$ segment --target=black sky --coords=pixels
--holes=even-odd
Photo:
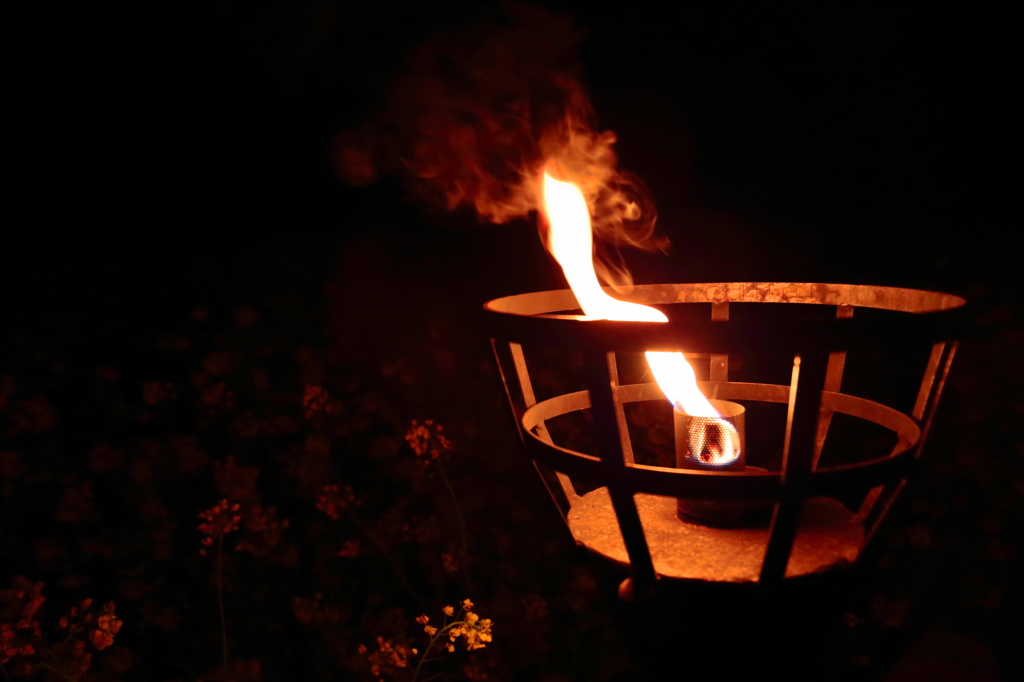
[[[601,124],[618,132],[621,165],[639,174],[653,189],[665,229],[676,242],[672,264],[640,266],[651,278],[864,280],[982,292],[1008,282],[1021,241],[1015,228],[1017,135],[1013,109],[1020,62],[1009,5],[873,7],[750,4],[661,6],[634,3],[611,10],[591,4],[563,5],[586,34],[580,46],[585,77]],[[472,225],[470,216],[456,216],[440,228],[421,215],[392,183],[354,191],[335,180],[329,161],[330,136],[373,113],[409,48],[435,31],[464,24],[477,10],[458,4],[321,3],[283,9],[227,4],[58,8],[22,14],[16,23],[21,43],[10,104],[20,116],[11,129],[17,162],[4,263],[20,294],[58,300],[92,286],[172,297],[181,287],[207,286],[263,253],[330,253],[365,232],[434,233],[438,243],[481,239],[468,232],[456,238],[444,229]],[[515,239],[532,237],[517,225]]]

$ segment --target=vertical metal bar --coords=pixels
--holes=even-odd
[[[709,380],[713,382],[728,382],[728,368],[729,358],[727,354],[711,354],[710,359]],[[728,301],[712,303],[711,319],[714,321],[729,321],[729,305]]]
[[[585,353],[586,377],[591,403],[591,408],[599,456],[607,465],[621,467],[624,463],[616,418],[608,353],[601,351],[590,351]]]
[[[923,419],[920,435],[915,448],[915,458],[919,460],[931,428],[958,344],[954,341],[946,343],[941,342],[934,344],[912,415],[917,419]],[[872,546],[882,525],[906,486],[907,480],[902,478],[897,485],[891,486],[891,491],[878,491],[872,490],[861,509],[860,513],[865,519],[872,510],[869,501],[874,505],[881,501],[881,505],[865,539],[862,554]],[[941,365],[941,374],[937,373]]]
[[[533,466],[565,524],[569,525],[567,514],[568,510],[578,497],[572,487],[571,483],[566,475],[559,472],[555,472],[566,496],[564,500],[558,496],[549,484],[544,472],[536,461],[532,461]],[[568,494],[572,491],[572,497]]]
[[[521,345],[510,341],[509,346],[520,384],[526,409],[533,407],[537,401],[533,390],[529,372]],[[555,471],[555,473],[566,499],[566,503],[570,506],[579,498],[570,479],[565,473]],[[553,441],[545,424],[541,422],[535,428],[538,437],[547,444],[553,445]],[[547,480],[535,462],[535,467],[549,493],[561,511],[562,504],[548,485]],[[517,415],[516,422],[519,429],[521,440],[525,438]],[[495,354],[497,359],[497,351],[495,347]],[[505,391],[508,392],[507,382]],[[515,417],[515,411],[513,406],[513,412]]]
[[[525,403],[527,408],[531,407],[536,404],[536,400],[521,344],[510,342],[509,347],[517,373]]]
[[[613,352],[608,352],[608,365],[611,382],[613,389],[613,397],[616,413],[616,418],[624,460],[628,466],[634,464],[634,458],[628,426],[624,412],[624,407],[615,390],[619,385],[619,375],[618,377],[616,354]]]
[[[815,438],[825,377],[827,372],[827,356],[824,352],[799,354],[794,358],[781,477],[785,496],[775,507],[771,523],[769,539],[760,576],[760,583],[777,583],[784,578],[786,569],[803,507],[804,500],[797,495],[800,485],[809,473],[813,458]]]
[[[879,530],[898,498],[906,486],[906,479],[902,479],[893,487],[889,493],[880,498],[882,501],[877,515],[871,523],[860,553],[862,555],[873,545]]]
[[[862,521],[866,520],[869,516],[876,503],[886,486],[880,485],[870,489],[866,497],[859,508],[856,518]]]
[[[526,409],[531,408],[537,403],[525,358],[521,344],[510,342],[509,346],[519,381]],[[548,444],[552,444],[553,442],[543,420],[536,428],[538,436]]]
[[[784,438],[783,453],[783,475],[785,475],[786,463],[791,445],[792,429],[795,413],[796,401],[799,382],[801,362],[801,358],[798,354],[794,359],[793,367],[791,373],[791,381],[787,409],[787,418]]]
[[[782,477],[783,484],[798,483],[810,472],[819,417],[821,411],[822,393],[827,375],[828,355],[822,352],[800,354],[795,361],[795,390],[791,388],[790,405],[792,405],[792,420],[787,431],[790,435],[789,446],[784,455]]]
[[[603,351],[593,350],[585,353],[587,382],[591,401],[591,408],[598,454],[608,471],[606,476],[610,496],[630,561],[633,581],[638,596],[652,593],[656,578],[652,560],[634,498],[634,491],[620,483],[622,477],[615,474],[626,466],[621,439],[618,429],[610,370],[609,353]]]
[[[491,344],[495,359],[506,395],[511,409],[514,423],[521,441],[524,441],[524,436],[522,432],[522,427],[516,410],[514,401],[511,395],[504,367],[501,361],[497,347],[496,340],[491,338]]]
[[[924,447],[931,430],[935,415],[938,409],[939,403],[951,366],[958,345],[955,341],[947,344],[946,349],[945,360],[942,364],[942,371],[925,413],[924,421],[921,428],[921,434],[916,448],[915,459],[920,459]]]
[[[846,357],[846,351],[833,351],[829,356],[823,390],[836,393],[840,392]],[[823,408],[819,415],[817,431],[815,437],[814,454],[811,465],[811,471],[817,470],[818,465],[834,412],[832,410]],[[851,319],[854,312],[854,307],[847,304],[837,305],[836,319]]]
[[[854,518],[864,521],[870,517],[873,509],[887,487],[891,493],[900,483],[891,483],[876,486],[869,490],[858,511]],[[903,448],[914,445],[905,436],[899,435],[897,444],[894,447],[889,456],[893,456]]]
[[[923,418],[927,404],[945,346],[945,342],[937,342],[933,346],[918,393],[912,413],[912,416],[919,421]]]

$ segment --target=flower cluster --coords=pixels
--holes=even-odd
[[[481,619],[476,613],[467,612],[463,623],[449,630],[450,646],[458,637],[462,637],[466,650],[474,650],[483,648],[493,640],[491,631],[492,623],[491,619]]]
[[[424,631],[431,639],[427,649],[427,653],[446,635],[448,640],[443,645],[448,652],[454,652],[456,643],[461,636],[463,645],[467,651],[484,648],[493,640],[491,631],[492,623],[491,619],[482,619],[473,611],[474,605],[470,599],[464,599],[461,604],[461,609],[457,617],[454,606],[444,606],[443,611],[445,617],[440,628],[429,624],[430,618],[425,614],[419,616],[415,619],[418,624],[422,626]],[[454,617],[455,621],[447,622],[449,617]]]
[[[41,595],[43,582],[34,583],[21,576],[13,579],[11,589],[0,590],[0,664],[7,664],[13,660],[12,670],[15,674],[29,675],[35,672],[35,667],[30,658],[37,653],[33,642],[38,643],[41,637],[40,624],[35,618],[36,613],[45,600]]]
[[[206,555],[206,548],[214,545],[214,538],[222,538],[226,535],[238,529],[242,517],[238,512],[241,505],[235,504],[229,505],[227,499],[222,499],[222,501],[211,508],[200,513],[199,517],[205,521],[198,525],[198,530],[207,536],[201,541],[204,548],[200,550],[200,554]]]
[[[277,546],[283,533],[290,525],[290,519],[278,519],[275,507],[264,508],[258,504],[247,507],[245,516],[242,523],[246,536],[236,545],[235,549],[248,552],[257,557],[268,557],[273,549]]]
[[[12,628],[7,624],[0,624],[0,663],[6,663],[16,656],[30,656],[35,653],[33,646],[27,643],[23,644],[19,647],[15,641],[15,634]]]
[[[0,623],[0,664],[5,664],[17,657],[28,657],[34,654],[35,650],[32,644],[18,638],[13,627],[7,623]]]
[[[102,650],[112,645],[115,636],[121,628],[122,622],[115,613],[115,603],[111,601],[104,605],[98,616],[91,611],[93,599],[85,599],[77,606],[70,609],[59,621],[57,627],[71,637],[84,633],[91,644],[98,650]]]
[[[328,392],[323,388],[316,386],[307,386],[304,391],[303,400],[304,416],[308,419],[325,409],[329,398]]]
[[[201,392],[201,400],[208,414],[215,415],[220,408],[229,411],[234,409],[234,393],[226,387],[225,382],[221,381],[207,385],[203,385]]]
[[[431,459],[436,459],[443,453],[451,450],[452,444],[443,434],[444,429],[442,425],[436,423],[429,419],[421,423],[417,420],[413,420],[408,431],[405,435],[405,439],[413,451],[418,456],[429,455]]]
[[[321,493],[317,495],[317,508],[332,519],[339,519],[342,509],[359,504],[350,486],[345,486],[342,488],[337,485],[329,485],[324,487]]]
[[[155,406],[162,402],[173,400],[177,397],[177,391],[174,383],[160,382],[143,382],[143,399],[149,406]]]
[[[13,579],[11,589],[0,590],[0,611],[3,621],[13,625],[13,630],[31,630],[33,638],[40,638],[39,622],[35,620],[36,613],[46,599],[42,594],[43,582],[33,583],[21,575]]]
[[[41,594],[43,583],[33,583],[20,576],[15,578],[10,589],[0,590],[0,664],[9,665],[6,669],[16,676],[29,676],[38,672],[40,666],[45,667],[63,679],[75,680],[83,678],[91,667],[93,653],[87,652],[87,644],[91,644],[94,650],[102,650],[112,645],[123,623],[115,614],[115,603],[108,602],[98,614],[92,611],[93,599],[84,599],[59,619],[57,627],[64,637],[63,641],[52,646],[45,643],[35,614],[45,599]]]
[[[122,626],[122,621],[116,616],[115,609],[115,605],[112,601],[105,604],[99,616],[96,620],[96,627],[90,632],[89,637],[91,643],[95,646],[97,650],[101,650],[113,644],[114,638]]]
[[[379,677],[383,674],[392,672],[397,668],[408,668],[408,657],[418,655],[418,650],[401,644],[396,644],[392,640],[377,636],[378,651],[369,654],[370,671],[375,677]],[[366,654],[368,648],[360,644],[358,650],[360,654]]]

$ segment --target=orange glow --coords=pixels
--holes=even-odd
[[[667,317],[655,308],[612,298],[602,289],[594,268],[592,225],[587,202],[576,183],[555,180],[546,169],[543,173],[542,206],[548,225],[547,247],[559,264],[587,319],[596,320],[601,319],[625,321],[668,322]],[[739,437],[731,423],[723,419],[699,389],[694,372],[681,353],[647,351],[646,356],[651,371],[662,390],[675,407],[689,415],[714,419],[711,423],[722,428],[724,437],[713,439],[726,447],[708,449],[707,422],[700,422],[701,426],[689,435],[691,452],[705,454],[701,459],[704,464],[724,465],[739,457]]]

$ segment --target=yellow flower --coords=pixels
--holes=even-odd
[[[468,598],[463,600],[462,605],[463,609],[467,611],[471,611],[474,606],[473,602]]]
[[[454,652],[454,645],[450,642],[446,644],[446,648],[448,652]]]
[[[453,616],[454,614],[454,608],[451,606],[445,606],[443,609],[444,614],[447,616]]]
[[[427,625],[424,628],[424,632],[431,636],[435,635],[437,631],[437,628],[433,626]]]
[[[463,638],[463,644],[467,650],[473,650],[483,648],[493,640],[491,631],[492,621],[489,619],[481,619],[474,613],[467,614],[466,623],[459,628],[460,634]]]
[[[426,614],[416,617],[415,621],[420,624],[424,625],[428,623],[429,622],[429,618]]]

